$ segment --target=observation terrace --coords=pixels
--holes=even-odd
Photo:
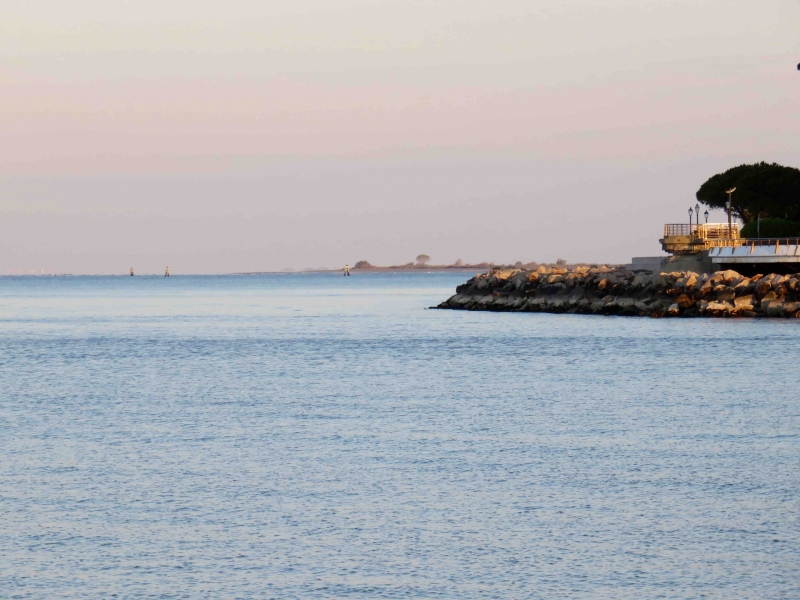
[[[744,238],[740,236],[739,224],[715,224],[666,224],[664,228],[664,238],[660,240],[663,250],[673,255],[688,256],[693,255],[708,267],[715,266],[720,269],[732,269],[744,274],[750,274],[770,272],[775,273],[800,273],[800,238]]]
[[[734,247],[742,245],[748,240],[740,237],[739,224],[716,223],[708,224],[683,224],[664,224],[664,236],[660,241],[664,251],[674,255],[694,254],[717,247]]]

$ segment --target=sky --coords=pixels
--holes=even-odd
[[[542,261],[627,263],[632,256],[659,256],[663,223],[686,222],[698,188],[709,176],[739,164],[762,160],[800,167],[800,3],[796,0],[569,0],[552,3],[535,0],[294,0],[290,3],[264,0],[4,0],[0,5],[0,273],[126,273],[131,266],[139,272],[218,273],[340,267],[363,259],[377,265],[405,264],[424,252],[436,263]],[[724,221],[726,215],[714,211],[709,221]]]

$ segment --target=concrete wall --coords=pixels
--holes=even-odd
[[[624,267],[628,270],[635,271],[661,271],[669,257],[634,257],[631,262]]]
[[[699,253],[690,255],[676,255],[668,258],[663,268],[665,271],[674,272],[689,271],[697,273],[712,273],[721,269],[719,265],[713,265],[708,251],[704,251]]]

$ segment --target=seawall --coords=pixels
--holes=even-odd
[[[535,271],[513,269],[492,271],[478,275],[456,288],[457,293],[435,308],[466,310],[507,311],[663,317],[800,317],[800,276],[773,274],[746,277],[731,270],[705,274],[690,272],[632,272],[624,269],[607,267],[563,269],[542,267]]]

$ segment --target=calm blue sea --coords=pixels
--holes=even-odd
[[[451,295],[467,274],[402,274],[185,277],[0,277],[0,598],[425,598],[486,599],[800,598],[800,320],[682,320],[425,310]]]

